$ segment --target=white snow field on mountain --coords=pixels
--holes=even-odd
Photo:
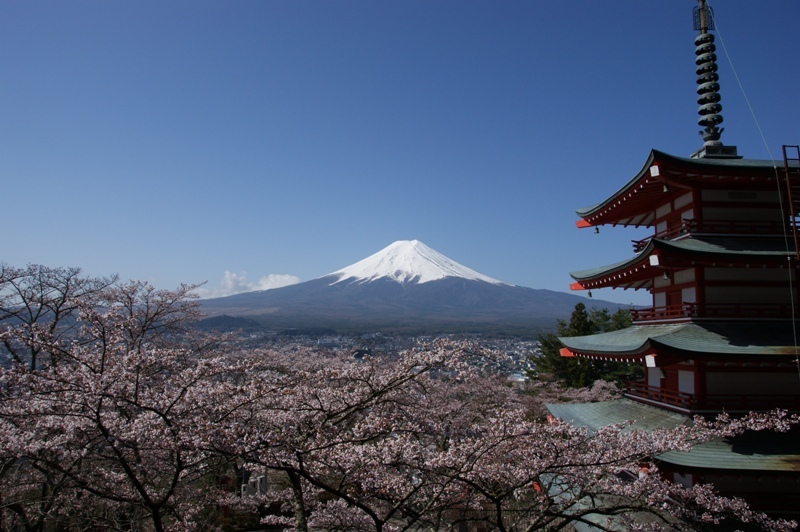
[[[375,253],[344,268],[315,279],[283,287],[242,293],[225,297],[200,300],[201,308],[209,318],[217,318],[232,327],[261,327],[266,330],[326,328],[337,331],[412,331],[417,334],[484,331],[528,334],[555,328],[558,319],[568,319],[576,304],[581,301],[588,307],[606,308],[613,312],[622,305],[582,297],[574,294],[512,285],[482,274],[445,256],[417,240],[404,240],[395,242]],[[230,319],[247,317],[249,325]]]
[[[403,240],[395,242],[378,252],[360,261],[325,276],[326,277],[337,276],[338,280],[334,284],[347,280],[359,282],[368,282],[383,278],[391,279],[400,283],[416,282],[420,284],[451,277],[488,282],[492,284],[505,285],[508,284],[479,273],[457,262],[434,250],[418,240]]]

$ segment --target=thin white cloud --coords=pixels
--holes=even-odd
[[[299,283],[300,279],[296,276],[285,274],[271,274],[261,277],[256,281],[250,281],[247,277],[247,272],[236,273],[232,272],[226,270],[217,288],[210,288],[200,287],[196,292],[201,299],[223,297],[251,291],[272,289]]]

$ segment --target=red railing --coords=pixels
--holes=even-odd
[[[800,411],[800,395],[780,394],[691,394],[655,387],[639,382],[630,382],[625,384],[625,395],[631,399],[676,407],[681,410],[692,411],[764,411],[781,408],[793,411]]]
[[[673,239],[686,234],[695,233],[748,235],[760,234],[781,235],[788,231],[791,232],[794,222],[786,223],[775,221],[712,221],[682,220],[680,224],[662,231],[655,233],[649,237],[639,240],[632,240],[634,251],[637,253],[644,249],[653,238],[666,239]]]
[[[699,305],[695,303],[684,303],[678,305],[635,309],[631,309],[631,317],[634,322],[653,321],[671,321],[695,318],[724,318],[735,319],[739,318],[758,319],[788,319],[791,315],[791,306],[787,304],[753,304],[741,303],[719,304],[709,304]]]
[[[686,303],[679,305],[647,308],[631,309],[631,317],[633,322],[651,321],[670,320],[687,319],[694,316],[695,308],[694,304],[689,304]]]
[[[692,394],[664,389],[657,387],[650,386],[644,383],[636,382],[625,383],[625,395],[633,399],[643,399],[658,403],[675,406],[685,410],[696,410],[696,405],[695,396]]]

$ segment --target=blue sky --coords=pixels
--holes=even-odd
[[[0,261],[13,265],[80,266],[86,273],[148,280],[160,288],[207,281],[206,294],[319,277],[362,259],[398,239],[416,239],[484,275],[523,286],[569,291],[569,272],[615,262],[632,256],[631,242],[647,232],[607,227],[598,234],[575,228],[575,209],[601,201],[639,171],[652,147],[685,157],[700,147],[695,100],[693,1],[647,2],[628,0],[563,2],[442,0],[98,1],[1,1],[0,6],[0,102],[0,167],[3,221]],[[800,71],[797,52],[800,2],[727,0],[715,6],[724,122],[723,143],[735,145],[746,158],[781,157],[781,144],[800,144]],[[603,290],[594,296],[624,303],[649,301],[645,292]],[[766,139],[766,147],[720,43],[720,35]]]

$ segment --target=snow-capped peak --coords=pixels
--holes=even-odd
[[[479,280],[494,284],[507,284],[479,273],[448,258],[417,240],[395,242],[378,252],[362,260],[328,275],[339,277],[333,284],[347,280],[362,282],[368,282],[383,278],[388,278],[402,284],[407,282],[424,283],[450,277],[456,277],[471,280]]]

